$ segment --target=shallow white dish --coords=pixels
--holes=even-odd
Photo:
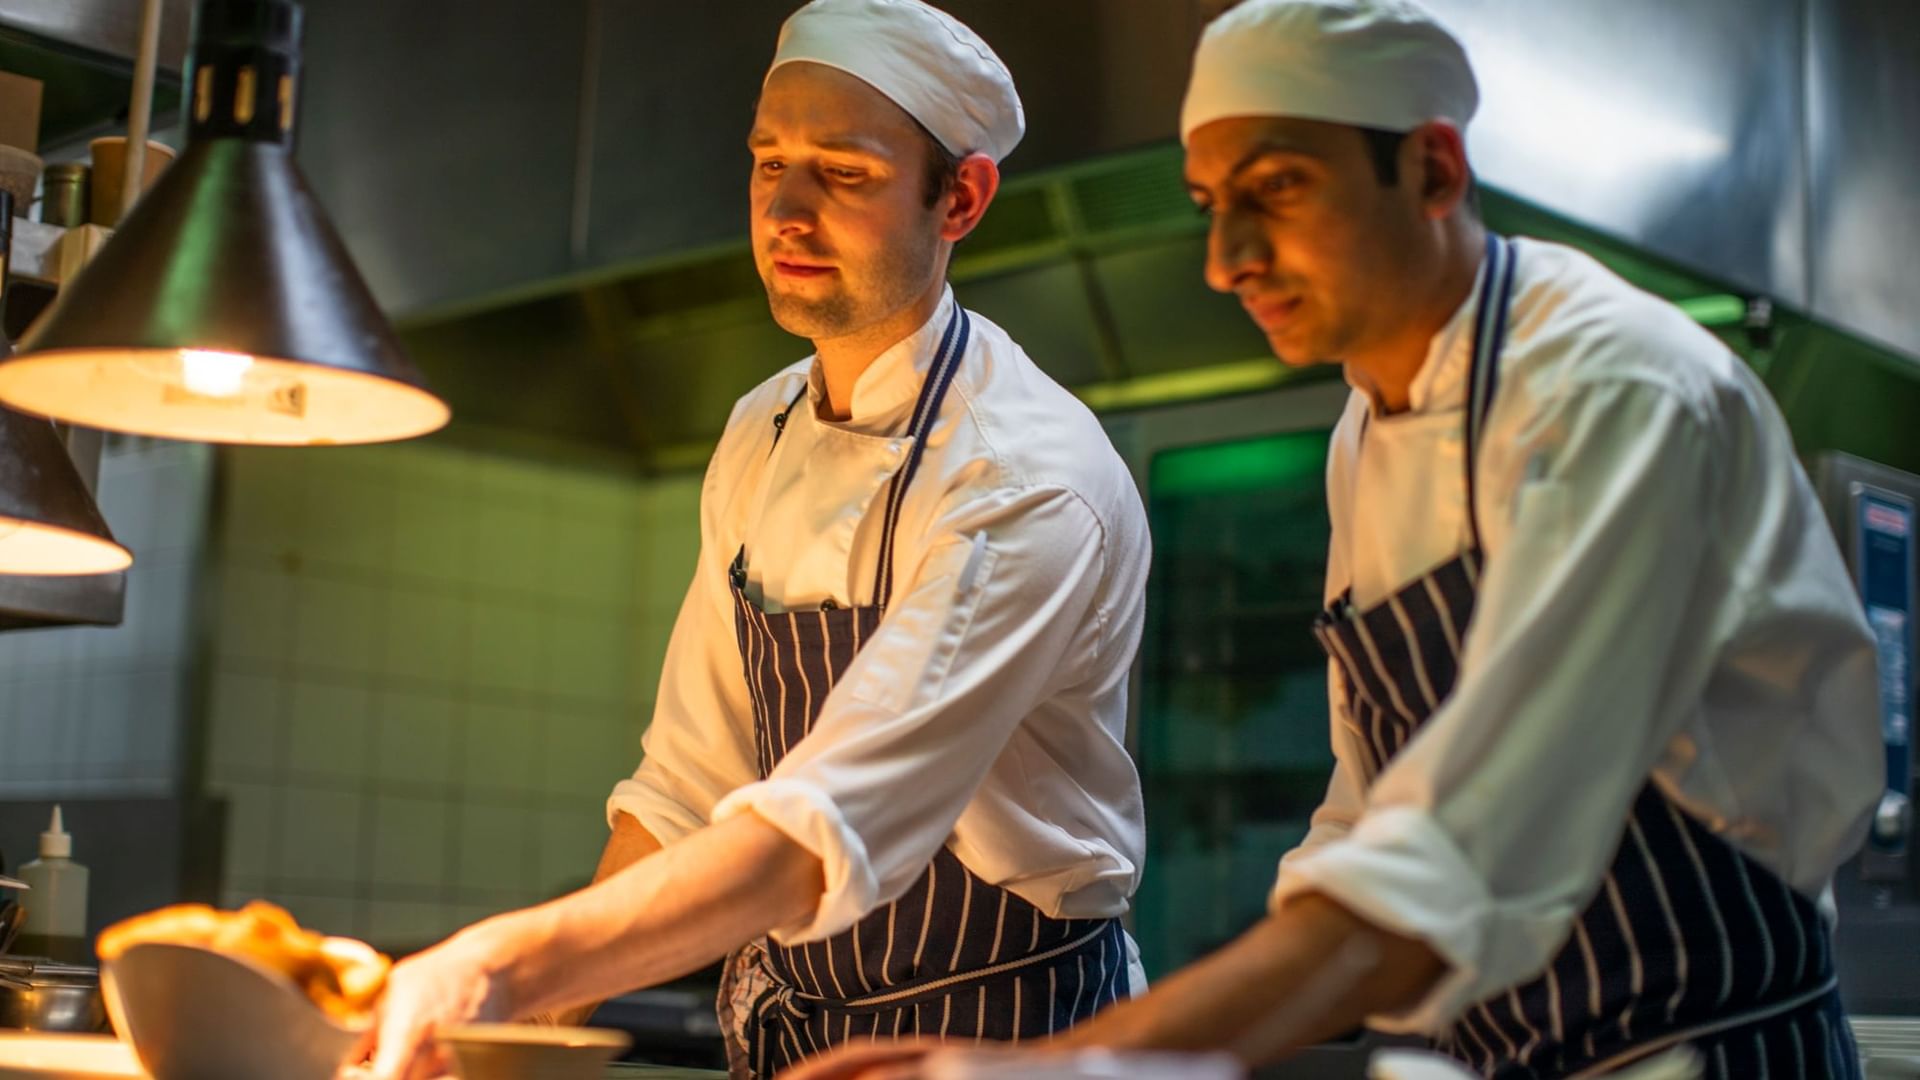
[[[441,1030],[437,1038],[450,1054],[455,1075],[462,1080],[594,1080],[600,1076],[607,1062],[625,1050],[632,1041],[625,1032],[607,1029],[526,1024],[467,1024]]]

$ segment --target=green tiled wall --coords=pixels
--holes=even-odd
[[[181,772],[180,738],[189,708],[194,609],[212,471],[212,452],[204,446],[113,435],[105,444],[96,499],[115,537],[135,553],[135,563],[127,573],[124,618],[118,626],[14,630],[0,635],[0,799],[156,797],[177,794]]]
[[[605,835],[602,806],[608,788],[635,765],[670,627],[697,555],[698,476],[659,480],[498,457],[428,442],[385,447],[312,450],[235,449],[223,452],[216,544],[217,589],[206,757],[207,787],[230,801],[223,901],[263,896],[287,904],[303,922],[401,949],[427,943],[476,918],[551,896],[587,880]]]

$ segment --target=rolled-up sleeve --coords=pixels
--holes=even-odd
[[[726,573],[734,552],[719,526],[729,462],[740,453],[724,439],[710,466],[702,493],[701,548],[694,575],[671,632],[651,722],[642,740],[643,757],[632,777],[617,784],[606,805],[610,825],[621,812],[630,815],[662,844],[671,844],[710,823],[715,805],[727,793],[758,777],[752,734],[751,709],[732,621],[732,603]]]
[[[1385,929],[1425,940],[1451,969],[1427,997],[1402,1013],[1372,1019],[1388,1031],[1438,1031],[1473,1003],[1534,976],[1547,965],[1596,891],[1620,840],[1631,804],[1684,718],[1661,702],[1699,696],[1711,669],[1710,643],[1680,640],[1681,617],[1705,576],[1721,573],[1709,534],[1713,457],[1705,421],[1663,387],[1625,379],[1574,387],[1526,433],[1506,505],[1512,508],[1505,540],[1490,553],[1453,693],[1360,796],[1337,774],[1331,801],[1338,833],[1285,861],[1271,899],[1276,908],[1301,891],[1323,892]]]
[[[1062,488],[1005,488],[941,514],[917,566],[903,571],[884,621],[828,694],[813,732],[791,750],[767,780],[738,789],[714,808],[715,821],[752,810],[822,860],[826,889],[810,920],[774,932],[778,941],[795,943],[828,937],[907,890],[952,833],[956,822],[1023,718],[1052,693],[1083,678],[1099,649],[1103,619],[1095,604],[1106,559],[1102,524],[1080,497]]]

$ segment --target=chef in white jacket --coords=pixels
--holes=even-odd
[[[816,346],[738,401],[710,463],[702,493],[700,560],[671,637],[643,762],[608,802],[613,833],[596,885],[544,906],[482,922],[395,970],[378,1032],[377,1073],[398,1076],[436,1024],[565,1008],[730,959],[720,1005],[735,1074],[763,1075],[846,1040],[922,1035],[1011,1040],[1046,1037],[1125,995],[1138,977],[1120,921],[1139,878],[1144,842],[1140,781],[1124,746],[1128,671],[1140,637],[1149,546],[1143,507],[1128,472],[1088,410],[1047,376],[1001,328],[959,306],[944,279],[952,249],[988,212],[1002,159],[1023,134],[1022,109],[1006,67],[970,28],[918,0],[814,0],[785,23],[750,132],[752,243],[776,321]]]
[[[1199,47],[1182,119],[1188,188],[1211,221],[1206,280],[1238,297],[1286,364],[1340,363],[1354,391],[1333,435],[1327,481],[1332,527],[1325,610],[1312,628],[1328,652],[1335,772],[1306,842],[1282,862],[1267,917],[1234,943],[1065,1036],[1064,1046],[1227,1048],[1259,1061],[1362,1024],[1431,1036],[1436,1048],[1490,1078],[1585,1076],[1690,1042],[1711,1078],[1857,1077],[1859,1068],[1836,987],[1831,948],[1830,878],[1860,841],[1883,780],[1871,638],[1834,541],[1768,392],[1738,358],[1681,313],[1565,246],[1490,235],[1478,218],[1462,133],[1478,102],[1469,60],[1451,33],[1404,0],[1248,0],[1210,25]],[[812,1075],[854,1070],[846,1054]]]

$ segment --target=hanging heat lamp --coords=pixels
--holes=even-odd
[[[77,575],[105,573],[125,569],[132,563],[132,555],[114,539],[53,426],[46,420],[0,408],[0,574]]]
[[[48,421],[0,407],[0,574],[49,575],[96,574],[124,569],[133,561],[129,552],[115,541],[59,436]],[[5,311],[13,202],[10,192],[0,191],[0,315]],[[12,346],[0,321],[0,360],[11,354]]]
[[[416,437],[444,426],[450,413],[410,361],[294,164],[292,146],[300,68],[301,7],[291,0],[202,0],[195,17],[186,149],[19,344],[19,356],[0,365],[0,402],[22,411],[94,428],[206,442],[293,445],[368,443]],[[128,141],[130,156],[145,144],[142,131]]]

